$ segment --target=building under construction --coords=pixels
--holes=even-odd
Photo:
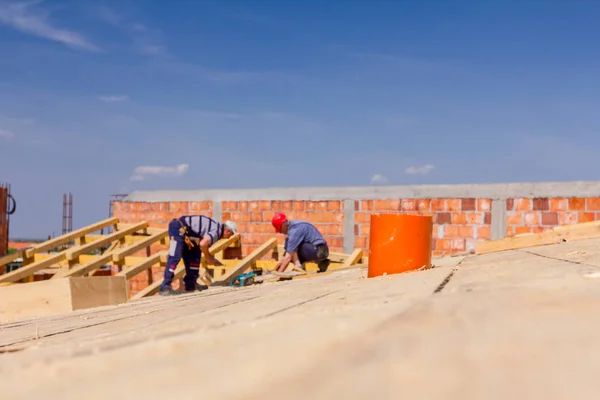
[[[116,396],[198,398],[224,399],[309,398],[322,399],[345,398],[489,399],[502,398],[595,399],[600,385],[596,379],[600,298],[600,182],[520,184],[309,188],[210,191],[136,192],[111,201],[111,216],[90,226],[67,228],[63,234],[0,259],[0,266],[22,257],[23,266],[0,276],[0,347],[4,398],[71,398]],[[201,265],[201,278],[208,290],[171,297],[156,296],[166,263],[170,239],[165,228],[170,220],[183,214],[204,214],[218,220],[236,220],[240,233],[217,242],[209,250],[223,266]],[[319,272],[316,263],[306,263],[306,271],[272,271],[284,253],[284,236],[275,233],[270,221],[276,212],[313,223],[329,243],[331,264],[327,272]],[[194,378],[165,385],[148,384],[180,375],[193,370]],[[174,271],[178,280],[186,273],[181,262]],[[44,280],[32,281],[36,274]]]

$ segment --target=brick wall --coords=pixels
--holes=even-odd
[[[586,198],[576,197],[556,197],[554,198],[510,198],[506,200],[506,236],[510,237],[517,234],[530,233],[539,233],[556,226],[595,221],[600,219],[600,197],[590,197]]]
[[[412,198],[363,199],[359,200],[266,200],[242,201],[122,202],[115,202],[115,216],[127,223],[149,221],[152,227],[166,227],[170,220],[183,214],[203,214],[224,220],[229,219],[236,221],[242,236],[242,252],[233,258],[238,258],[248,254],[270,238],[277,236],[279,243],[283,243],[284,235],[276,235],[270,221],[276,212],[284,212],[291,219],[301,219],[313,223],[321,232],[329,243],[331,251],[342,252],[347,245],[363,249],[368,257],[370,221],[370,215],[374,213],[401,213],[432,216],[434,224],[432,242],[433,256],[437,257],[468,253],[475,249],[476,242],[526,233],[538,233],[559,225],[600,220],[600,197],[574,197],[566,195],[561,197],[512,197],[500,199],[498,195],[474,197]],[[132,293],[142,289],[149,283],[146,274],[141,274],[131,283]],[[162,280],[162,269],[155,268],[152,274],[152,280]],[[457,193],[463,190],[452,189]],[[531,191],[525,187],[524,192]],[[600,195],[600,185],[597,190]]]
[[[433,216],[434,223],[432,248],[436,257],[464,252],[474,248],[476,240],[486,240],[490,238],[491,211],[491,199],[457,198],[459,199],[403,199],[354,201],[354,247],[363,249],[368,256],[370,220],[370,213],[402,213]],[[340,200],[316,201],[276,201],[229,201],[221,202],[221,220],[230,219],[237,222],[242,238],[242,255],[247,255],[267,240],[275,236],[281,244],[284,239],[283,235],[276,235],[270,220],[276,212],[283,212],[291,219],[301,219],[311,222],[324,236],[332,252],[343,252],[343,240],[345,213],[345,202]],[[115,214],[122,222],[129,223],[147,220],[155,227],[165,227],[171,219],[186,213],[201,213],[212,217],[212,202],[173,202],[169,203],[123,202],[115,202]]]

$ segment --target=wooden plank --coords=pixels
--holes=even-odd
[[[139,299],[145,297],[151,296],[158,293],[162,279],[159,280],[149,285],[141,291],[135,294],[131,299],[132,300]],[[228,239],[224,239],[220,240],[216,243],[209,249],[209,253],[214,255],[216,253],[228,247],[232,244],[239,240],[239,234],[237,234]],[[185,272],[185,267],[182,260],[177,267],[174,273],[174,280],[181,278]],[[165,251],[160,258],[160,261],[166,263],[168,258],[168,254]]]
[[[100,268],[111,261],[112,255],[111,253],[96,257],[93,261],[80,265],[78,265],[70,269],[59,269],[51,279],[56,279],[70,277],[80,276],[83,274]]]
[[[78,256],[82,254],[93,250],[110,243],[123,237],[131,234],[139,230],[144,229],[148,227],[148,222],[143,222],[130,226],[112,233],[97,241],[67,250],[66,257],[67,260],[75,260]]]
[[[34,246],[30,249],[26,251],[26,257],[28,258],[32,257],[36,253],[43,252],[69,242],[74,239],[88,233],[97,231],[105,227],[117,224],[119,220],[116,218],[110,218],[94,224],[86,226],[64,235],[59,236],[53,239],[46,241]]]
[[[358,263],[362,259],[363,251],[362,249],[355,249],[346,259],[342,265],[342,267],[345,267],[353,265]]]
[[[333,262],[343,263],[350,255],[342,253],[334,252],[330,252],[329,255],[329,259]],[[285,250],[283,245],[278,245],[277,248],[277,252],[279,255],[279,260],[284,253],[285,255]]]
[[[213,283],[213,285],[227,285],[238,276],[243,273],[248,269],[260,258],[267,254],[268,252],[277,247],[277,238],[272,238],[255,250],[238,264],[234,267],[227,271],[227,274],[218,281]]]
[[[81,278],[72,278],[40,281],[26,284],[16,284],[8,286],[0,287],[0,319],[2,323],[19,319],[37,317],[67,313],[74,310],[125,303],[127,299],[126,280],[122,277],[105,276],[107,277]]]
[[[139,263],[116,274],[116,276],[123,276],[128,280],[139,273],[144,271],[150,268],[154,265],[160,263],[161,255],[167,252],[162,252],[153,255],[145,259]]]
[[[539,246],[559,243],[563,241],[574,241],[600,237],[600,221],[567,225],[563,225],[541,233],[535,234],[525,234],[507,238],[496,240],[477,242],[476,247],[476,253],[481,254]]]
[[[168,230],[164,230],[157,233],[155,233],[145,239],[125,248],[116,251],[112,253],[113,257],[112,258],[113,262],[117,263],[121,263],[126,255],[132,254],[145,248],[158,241],[162,241],[164,239],[168,236]]]
[[[7,282],[14,282],[21,279],[26,277],[40,270],[48,268],[50,266],[66,259],[66,251],[62,251],[64,252],[57,253],[52,256],[40,261],[34,262],[31,264],[22,267],[18,269],[6,274],[0,275],[0,283]]]

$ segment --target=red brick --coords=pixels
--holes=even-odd
[[[355,248],[363,248],[363,249],[367,247],[367,238],[365,237],[359,237],[355,238]]]
[[[471,212],[467,213],[463,213],[466,214],[466,220],[468,224],[482,224],[483,222],[483,214],[480,212]]]
[[[476,211],[476,206],[477,206],[475,198],[463,198],[461,201],[461,207],[462,211]]]
[[[520,234],[531,233],[532,228],[529,226],[518,226],[515,228],[515,232],[518,236]]]
[[[558,198],[551,198],[553,199],[549,199],[550,212],[551,211],[566,211],[567,209],[567,201],[566,199]]]
[[[437,239],[436,242],[435,246],[436,244],[435,250],[451,250],[452,246],[452,240],[454,239]]]
[[[462,225],[468,223],[468,218],[467,213],[457,212],[453,212],[451,215],[451,219],[453,224],[458,224]]]
[[[259,204],[258,210],[261,211],[266,211],[271,210],[271,201],[267,201],[263,200],[264,201],[260,201]]]
[[[509,237],[514,236],[515,228],[514,226],[507,226],[506,229],[506,236]]]
[[[328,201],[327,209],[330,211],[340,211],[341,209],[341,202],[339,201]]]
[[[492,216],[491,212],[485,212],[484,215],[484,224],[489,225],[491,225],[492,221]]]
[[[533,210],[536,211],[548,211],[550,208],[549,203],[549,199],[547,198],[534,198],[533,201]]]
[[[446,203],[444,199],[432,199],[431,202],[431,210],[434,211],[445,211],[446,209]]]
[[[248,211],[249,209],[249,205],[247,201],[242,201],[238,202],[238,210],[241,211]]]
[[[374,203],[374,210],[377,211],[388,211],[389,209],[389,201],[387,200],[375,200]]]
[[[461,199],[447,199],[446,202],[446,210],[449,211],[461,211]]]
[[[515,207],[517,211],[530,211],[532,208],[531,199],[525,198],[518,198],[520,199],[515,199]]]
[[[317,210],[324,211],[326,211],[328,208],[328,202],[326,201],[321,201],[317,203]]]
[[[568,201],[568,210],[571,211],[585,211],[585,209],[586,203],[585,198],[569,198]]]
[[[228,201],[226,202],[227,206],[226,205],[227,210],[232,211],[237,211],[238,209],[238,203],[234,201]]]
[[[541,221],[542,225],[551,225],[553,226],[558,225],[558,214],[555,212],[543,212],[541,216]]]
[[[590,211],[596,211],[600,210],[600,197],[593,197],[587,199],[587,210]]]
[[[453,239],[451,243],[451,250],[465,251],[465,239],[459,238],[461,239]]]
[[[431,200],[427,199],[419,199],[417,202],[417,210],[420,211],[431,211]]]
[[[491,238],[491,228],[488,226],[481,226],[477,227],[477,233],[476,235],[477,239],[481,239],[490,240]]]
[[[583,213],[579,213],[578,219],[578,223],[588,222],[592,222],[596,220],[597,216],[598,213],[590,212],[581,212]]]
[[[275,200],[271,201],[271,207],[269,211],[278,212],[282,211],[281,210],[281,206],[282,202],[279,200]]]
[[[474,236],[474,227],[470,226],[460,226],[459,229],[459,236],[462,238],[473,238]]]
[[[491,211],[492,203],[491,199],[478,199],[477,202],[477,207],[478,211]]]
[[[507,211],[511,211],[514,210],[514,199],[510,198],[506,200],[506,209]]]
[[[558,213],[559,225],[563,225],[574,224],[578,222],[578,217],[577,212],[556,212]]]
[[[312,201],[308,201],[304,202],[305,211],[315,211],[316,209],[316,202]]]
[[[258,211],[260,206],[260,202],[258,201],[251,201],[249,202],[248,203],[248,211]]]
[[[417,210],[417,201],[413,199],[405,199],[401,201],[401,209],[407,211],[413,211]]]
[[[523,213],[521,212],[512,211],[508,211],[506,217],[508,226],[509,225],[522,225],[524,221],[523,218]]]
[[[455,238],[460,237],[459,231],[459,227],[455,225],[447,225],[445,226],[444,227],[444,237],[447,238]]]
[[[374,209],[374,202],[371,200],[362,200],[361,203],[361,211],[373,211]]]
[[[531,226],[538,225],[541,223],[541,213],[539,212],[528,212],[524,214],[524,224],[527,225]]]
[[[434,219],[434,223],[437,224],[448,224],[452,223],[452,217],[451,213],[443,212],[441,213],[436,213]]]
[[[401,210],[401,200],[399,199],[393,199],[388,201],[388,206],[390,211],[397,211]]]

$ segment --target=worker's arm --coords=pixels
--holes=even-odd
[[[297,252],[294,252],[290,253],[286,253],[284,257],[282,259],[278,264],[276,270],[280,272],[284,272],[289,263],[292,262],[294,266],[299,266],[300,264]]]
[[[209,249],[211,242],[211,238],[207,236],[202,239],[199,244],[202,254],[203,254],[208,265],[219,266],[223,266],[223,264],[217,260],[214,256],[210,254]]]

